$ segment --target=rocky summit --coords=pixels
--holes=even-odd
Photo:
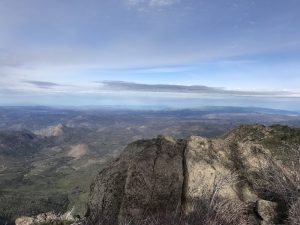
[[[292,205],[298,202],[299,186],[297,182],[299,173],[294,172],[299,160],[300,129],[295,129],[283,126],[274,126],[268,127],[260,125],[244,126],[237,128],[220,138],[216,139],[210,139],[198,136],[193,136],[187,139],[178,139],[162,136],[149,140],[139,140],[128,145],[121,155],[106,168],[99,173],[92,184],[88,205],[87,219],[95,223],[102,218],[110,218],[110,223],[115,224],[121,223],[131,218],[142,218],[146,215],[151,215],[163,212],[172,213],[182,210],[186,214],[191,214],[195,209],[195,203],[204,199],[208,199],[208,208],[213,206],[217,200],[233,203],[238,206],[244,206],[240,210],[246,218],[246,223],[263,225],[284,223],[291,212]]]
[[[73,217],[71,212],[64,214],[57,214],[53,212],[43,213],[33,217],[21,217],[16,220],[16,225],[47,224],[113,225],[121,224],[144,225],[197,225],[200,220],[203,225],[267,225],[279,224],[294,225],[300,224],[300,129],[277,125],[272,126],[254,125],[241,125],[221,137],[213,139],[197,136],[192,136],[186,139],[181,139],[165,136],[159,136],[153,139],[135,141],[127,146],[123,152],[106,166],[95,178],[91,186],[87,208],[86,217],[79,219]],[[23,136],[20,140],[31,138],[38,144],[41,137],[31,134]]]

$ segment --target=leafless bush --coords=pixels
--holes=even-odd
[[[256,190],[262,197],[272,201],[281,201],[288,204],[292,201],[297,198],[298,192],[297,182],[288,174],[281,168],[272,162],[267,168],[264,168],[257,172],[255,178],[256,178],[253,182]]]
[[[216,197],[220,192],[223,189],[227,186],[230,185],[235,185],[237,181],[238,177],[238,174],[234,172],[229,172],[224,174],[218,173],[215,176],[213,186],[213,190],[211,194],[210,201],[210,207],[212,207],[214,203]],[[202,194],[205,195],[205,193]]]
[[[255,174],[255,179],[253,179],[254,188],[261,198],[276,202],[278,203],[278,218],[281,223],[288,221],[287,223],[292,225],[296,224],[300,224],[300,205],[299,201],[300,193],[300,152],[293,155],[294,158],[290,160],[291,164],[288,167],[283,165],[279,165],[271,159],[268,160],[268,167],[262,169]],[[299,152],[300,148],[294,150]],[[295,159],[299,155],[299,160]]]

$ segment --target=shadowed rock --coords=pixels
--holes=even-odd
[[[169,210],[173,211],[181,205],[183,178],[183,155],[186,142],[165,137],[159,137],[148,141],[138,141],[131,144],[126,148],[122,155],[107,168],[100,173],[96,178],[91,188],[91,191],[88,214],[99,214],[103,217],[107,217],[122,220],[128,217],[138,217],[146,213],[157,212],[161,210]]]

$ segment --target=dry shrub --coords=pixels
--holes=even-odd
[[[218,197],[215,197],[212,203],[211,199],[198,199],[196,202],[194,199],[194,211],[186,216],[185,220],[183,224],[195,225],[198,224],[200,225],[199,221],[203,221],[202,225],[233,225],[231,224],[239,225],[243,225],[247,224],[247,206],[245,203],[238,201],[230,200]]]
[[[291,205],[289,210],[288,221],[290,225],[299,225],[300,223],[300,199],[299,199],[292,204]]]
[[[273,163],[270,163],[268,167],[262,169],[256,173],[256,178],[253,183],[254,183],[254,187],[257,192],[261,196],[265,199],[272,201],[280,201],[286,203],[284,204],[289,204],[293,199],[297,198],[298,193],[297,188],[297,181],[294,180],[292,176],[287,173],[280,167]]]
[[[241,202],[227,200],[217,197],[214,200],[213,204],[211,204],[211,199],[203,199],[193,200],[193,212],[187,214],[181,210],[178,212],[164,212],[158,213],[154,215],[149,215],[145,214],[142,218],[138,219],[134,218],[128,218],[123,221],[120,225],[244,225],[248,224],[247,221],[247,208],[245,204]],[[112,225],[117,224],[108,218],[104,218],[98,215],[98,217],[90,218],[86,221],[86,225]]]

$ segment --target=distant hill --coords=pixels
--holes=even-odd
[[[41,152],[45,147],[50,146],[52,145],[51,141],[44,138],[40,136],[38,136],[31,132],[32,131],[25,130],[17,131],[8,130],[4,131],[0,131],[0,155],[16,157],[32,157],[37,154]]]

